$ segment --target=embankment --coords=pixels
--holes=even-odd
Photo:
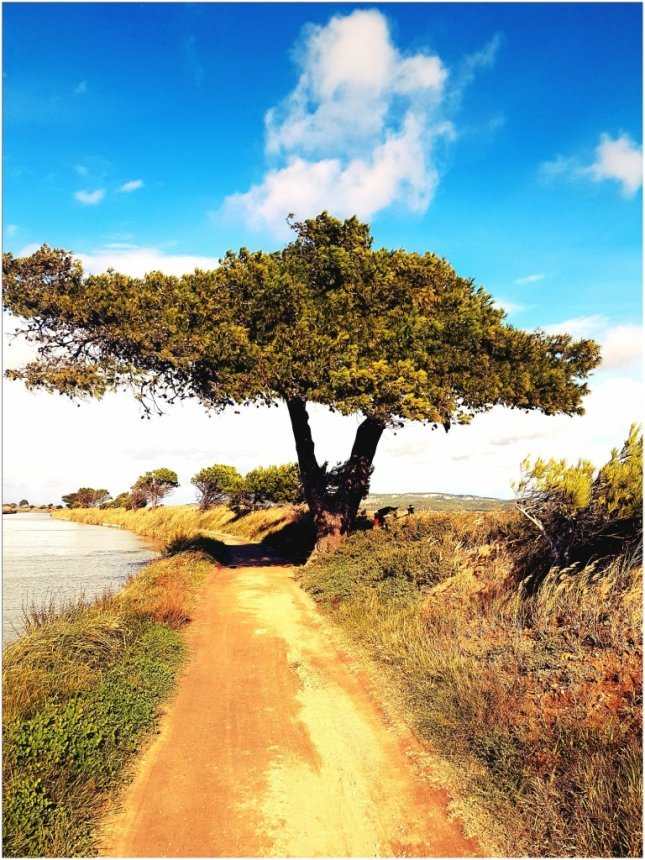
[[[281,506],[252,512],[239,517],[226,506],[221,505],[201,513],[196,506],[164,506],[153,509],[145,508],[134,511],[122,509],[99,509],[95,508],[58,510],[53,513],[54,517],[88,524],[117,526],[160,541],[166,545],[176,544],[202,536],[212,538],[222,531],[235,536],[265,543],[281,552],[298,556],[313,546],[313,534],[302,506]]]
[[[641,856],[642,751],[641,746],[641,623],[642,571],[638,563],[619,557],[608,566],[552,570],[535,594],[527,594],[520,585],[517,553],[524,526],[513,512],[419,515],[385,530],[354,534],[333,552],[313,558],[300,573],[300,582],[325,612],[373,657],[388,688],[398,690],[406,702],[409,720],[419,734],[451,764],[445,773],[462,810],[479,811],[493,828],[489,838],[505,856]]]
[[[216,575],[215,559],[227,550],[212,539],[191,550],[163,558],[148,565],[116,595],[107,595],[93,603],[73,603],[56,612],[35,608],[29,612],[27,633],[3,651],[3,856],[89,856],[95,852],[95,827],[107,797],[122,781],[132,758],[155,728],[161,706],[173,689],[175,675],[183,660],[185,647],[180,630],[190,619],[202,585],[208,577]]]

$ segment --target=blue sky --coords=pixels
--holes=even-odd
[[[629,421],[638,419],[641,282],[642,9],[639,3],[154,4],[4,3],[4,248],[19,254],[45,243],[77,252],[89,271],[112,266],[136,274],[156,268],[179,272],[215,262],[230,247],[279,247],[290,238],[283,222],[289,210],[305,218],[325,208],[341,217],[356,213],[371,224],[377,245],[435,251],[490,291],[520,328],[544,327],[597,337],[603,343],[605,362],[594,383],[597,418],[550,420],[494,414],[480,418],[480,433],[447,443],[411,427],[384,444],[396,469],[379,456],[373,487],[386,490],[438,489],[508,494],[509,476],[524,453],[583,454],[597,460],[625,435]],[[83,408],[83,420],[98,416],[85,430],[97,439],[107,426],[132,421],[132,444],[119,455],[118,481],[145,456],[157,459],[175,451],[189,473],[197,456],[170,444],[167,418],[146,426],[147,442],[133,428],[138,416],[119,397]],[[24,486],[25,472],[18,453],[27,425],[45,414],[60,422],[57,440],[82,412],[53,414],[55,398],[27,394],[15,385],[6,387],[6,407],[15,399],[17,413],[5,417],[5,446],[15,444],[15,475],[5,459],[8,491]],[[216,419],[222,441],[211,449],[205,429],[202,456],[251,468],[252,457],[269,462],[294,458],[280,427],[258,450],[226,417]],[[48,468],[47,487],[57,493],[62,476]],[[186,406],[185,421],[193,428],[203,419]]]

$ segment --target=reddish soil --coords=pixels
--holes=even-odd
[[[217,570],[205,588],[186,636],[191,657],[155,739],[140,759],[116,811],[106,819],[102,841],[102,856],[153,857],[478,856],[478,844],[465,838],[458,822],[449,820],[445,793],[430,786],[413,763],[416,742],[389,719],[371,697],[365,675],[339,650],[331,631],[311,600],[293,580],[293,569],[261,556],[258,547],[237,548],[238,567]]]

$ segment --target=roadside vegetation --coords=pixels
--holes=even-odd
[[[373,658],[382,682],[402,699],[409,723],[448,764],[444,778],[462,810],[466,808],[485,852],[507,856],[642,856],[642,433],[634,426],[624,446],[598,471],[588,462],[541,461],[525,463],[514,509],[430,512],[380,518],[382,529],[363,518],[357,531],[331,549],[315,552],[298,573],[301,584],[346,634]],[[130,757],[154,726],[159,706],[168,695],[184,651],[179,630],[190,618],[194,599],[215,558],[226,562],[227,549],[217,541],[222,532],[269,545],[287,557],[305,560],[317,536],[305,505],[272,506],[244,513],[233,509],[224,483],[237,477],[217,466],[198,474],[220,499],[207,507],[84,508],[52,512],[56,518],[126,528],[164,543],[167,556],[147,567],[119,594],[88,605],[81,603],[57,612],[35,609],[28,614],[28,634],[4,651],[5,852],[8,856],[92,854],[94,823],[107,793],[122,779]]]
[[[199,537],[215,538],[222,532],[244,539],[261,542],[281,553],[304,560],[313,547],[314,535],[304,506],[291,505],[275,506],[241,515],[222,504],[202,512],[195,506],[167,506],[155,508],[142,508],[135,511],[123,509],[98,509],[94,508],[57,511],[53,513],[54,518],[66,519],[89,524],[114,526],[124,528],[159,541],[166,545],[178,545]]]
[[[508,856],[642,856],[642,513],[642,438],[634,427],[626,444],[597,474],[587,463],[526,463],[524,486],[519,488],[518,506],[530,511],[538,526],[519,511],[428,513],[389,523],[387,529],[356,533],[332,551],[315,557],[300,572],[300,582],[332,618],[377,661],[389,685],[401,692],[414,727],[427,742],[452,763],[452,791],[465,805],[481,810],[490,824],[488,850]],[[553,564],[567,552],[567,565]]]
[[[124,778],[129,761],[156,726],[160,707],[173,690],[174,678],[185,653],[180,630],[190,619],[199,588],[213,568],[213,558],[225,558],[226,548],[212,539],[200,549],[167,556],[148,565],[116,595],[108,594],[94,603],[79,601],[61,608],[35,607],[26,612],[26,634],[3,651],[3,856],[88,856],[96,853],[95,826],[107,796]]]

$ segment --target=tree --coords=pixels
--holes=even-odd
[[[267,504],[295,504],[304,500],[298,464],[292,463],[279,466],[259,467],[247,473],[237,492],[233,494],[233,506],[239,510],[253,510]]]
[[[133,499],[132,493],[126,491],[117,495],[107,506],[110,508],[115,508],[135,509],[146,506],[147,502],[143,494],[139,494]]]
[[[62,496],[62,501],[66,504],[68,508],[84,508],[97,507],[111,498],[109,491],[105,489],[96,489],[88,487],[82,487],[75,492]]]
[[[459,277],[447,262],[433,254],[373,248],[369,228],[353,217],[342,222],[326,214],[292,225],[296,239],[279,252],[228,251],[218,268],[177,277],[155,272],[136,279],[112,271],[87,277],[69,252],[43,247],[28,258],[4,257],[4,306],[21,321],[27,337],[38,343],[39,359],[7,374],[31,387],[75,397],[100,397],[112,389],[131,388],[147,414],[179,399],[196,398],[210,411],[237,404],[286,402],[304,490],[320,544],[350,530],[367,489],[377,447],[384,430],[412,420],[447,429],[497,405],[549,413],[581,414],[587,374],[600,362],[599,349],[593,341],[519,330],[504,322],[504,313],[473,280]],[[333,482],[317,459],[308,414],[308,404],[319,403],[341,414],[362,416],[349,458],[336,468]]]
[[[131,504],[135,507],[140,507],[140,500],[143,498],[151,503],[151,508],[156,508],[160,500],[165,497],[171,492],[179,486],[178,477],[175,472],[167,468],[159,468],[154,470],[147,472],[136,481],[131,490]]]
[[[24,499],[22,499],[21,501],[20,499],[19,506],[22,507],[28,507],[29,505],[29,504],[28,500]]]
[[[194,475],[191,481],[196,487],[198,491],[199,510],[204,511],[218,504],[222,503],[240,490],[244,482],[242,477],[233,466],[218,464],[204,468]]]

